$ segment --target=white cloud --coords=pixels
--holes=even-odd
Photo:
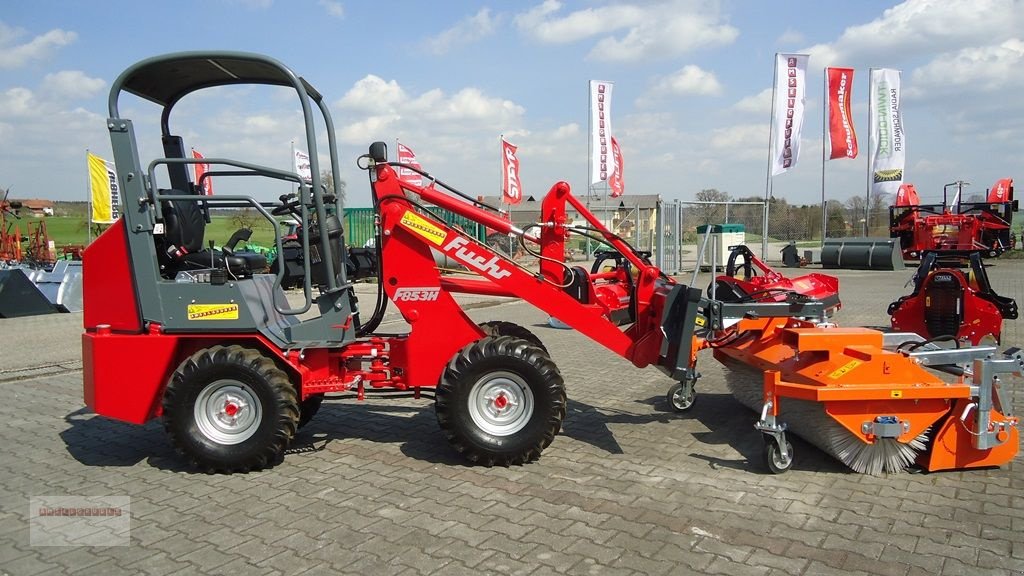
[[[83,99],[91,97],[99,93],[107,85],[103,79],[89,77],[83,71],[69,70],[48,74],[44,78],[41,85],[42,92],[52,97],[67,99]]]
[[[444,54],[456,46],[470,44],[493,34],[499,22],[499,17],[493,16],[488,8],[483,8],[474,15],[463,19],[450,28],[427,40],[426,44],[429,50],[435,54],[440,55]]]
[[[722,91],[722,86],[712,72],[706,71],[695,65],[687,65],[672,74],[659,79],[655,86],[655,90],[660,93],[675,95],[719,95]]]
[[[409,98],[395,80],[388,82],[377,76],[370,74],[357,82],[338,102],[339,106],[362,112],[371,112],[391,109]]]
[[[732,108],[744,112],[762,114],[766,116],[770,114],[772,99],[772,88],[766,88],[757,94],[745,97],[734,104]]]
[[[1024,41],[1015,38],[1007,40],[998,45],[966,48],[954,53],[940,55],[926,65],[912,72],[912,81],[906,92],[907,96],[923,96],[940,92],[980,91],[989,92],[1005,89],[1009,87],[1020,87],[1023,80],[1019,73],[1024,62]]]
[[[646,58],[664,58],[676,56],[704,47],[724,45],[733,42],[739,34],[736,28],[722,22],[718,2],[711,0],[673,0],[651,4],[625,4],[582,9],[559,16],[562,5],[556,0],[547,0],[542,4],[517,16],[515,22],[522,32],[546,43],[569,43],[603,35],[590,51],[589,57],[600,61],[635,61]]]
[[[744,124],[725,127],[712,130],[709,142],[710,148],[728,153],[729,158],[747,160],[766,159],[765,147],[768,141],[769,131],[769,122],[761,124]]]
[[[60,29],[53,29],[26,42],[19,43],[26,34],[24,30],[12,28],[0,21],[0,69],[12,69],[24,66],[31,62],[44,59],[57,49],[73,42],[77,39],[77,33]]]
[[[344,18],[345,12],[343,4],[335,0],[319,0],[318,3],[326,12],[329,16],[340,19]]]
[[[816,45],[800,51],[810,54],[816,66],[843,65],[877,65],[879,60],[896,64],[918,57],[974,46],[998,43],[1018,33],[1018,26],[1024,17],[1024,3],[1013,0],[908,0],[892,8],[885,10],[880,17],[865,24],[848,27],[835,42]]]

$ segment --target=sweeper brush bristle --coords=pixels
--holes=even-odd
[[[914,463],[919,453],[927,448],[928,430],[905,444],[891,438],[879,439],[870,444],[864,442],[829,416],[822,403],[784,398],[780,402],[779,422],[787,423],[788,430],[832,456],[856,472],[877,475],[902,471]],[[734,397],[741,403],[760,414],[763,406],[763,372],[735,361],[724,362],[726,369],[727,384]],[[865,421],[873,420],[876,414],[865,414]]]

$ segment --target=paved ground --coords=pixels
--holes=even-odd
[[[791,472],[777,477],[764,473],[759,462],[761,439],[752,426],[755,416],[727,395],[722,372],[710,356],[703,359],[700,403],[687,416],[668,413],[662,397],[671,382],[655,370],[636,370],[574,332],[545,328],[546,316],[521,303],[486,306],[477,300],[470,314],[478,320],[503,319],[530,326],[545,342],[565,379],[571,404],[562,432],[538,462],[521,467],[485,469],[464,465],[444,443],[429,402],[409,400],[329,403],[301,434],[283,463],[267,471],[233,476],[195,474],[181,467],[158,424],[136,427],[99,418],[82,409],[78,346],[81,318],[76,314],[1,321],[0,429],[0,574],[562,574],[997,574],[1024,575],[1024,462],[1019,458],[1000,469],[879,477],[855,475],[803,442],[795,441],[800,457]],[[131,545],[123,547],[34,547],[29,545],[29,497],[46,495],[131,496]],[[886,304],[901,293],[910,271],[890,273],[839,271],[845,308],[837,319],[844,325],[884,323]],[[1024,303],[1023,262],[1000,262],[990,271],[998,291]],[[1005,344],[1024,345],[1019,321],[1006,323]]]

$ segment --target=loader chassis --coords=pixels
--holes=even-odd
[[[524,327],[505,322],[474,323],[454,298],[455,292],[521,298],[639,367],[654,366],[679,382],[666,394],[672,408],[683,412],[694,406],[697,351],[710,347],[749,368],[789,377],[797,359],[823,360],[830,374],[846,374],[829,357],[880,358],[870,372],[884,369],[893,382],[912,359],[902,352],[883,352],[873,335],[832,329],[825,316],[839,306],[834,280],[793,283],[778,293],[754,282],[754,292],[735,290],[729,303],[711,299],[663,274],[645,255],[611,232],[559,181],[544,195],[539,223],[519,230],[498,210],[475,201],[424,172],[426,187],[400,182],[396,168],[418,169],[388,161],[386,145],[377,141],[358,161],[368,175],[379,227],[374,250],[346,248],[340,222],[341,205],[322,182],[312,111],[319,110],[326,128],[331,174],[340,174],[332,120],[320,93],[282,64],[264,56],[234,52],[187,52],[151,58],[129,68],[111,85],[108,125],[123,201],[122,218],[84,251],[84,401],[98,414],[140,424],[159,417],[176,449],[201,470],[231,472],[260,469],[279,460],[300,426],[310,421],[326,394],[350,393],[358,399],[382,391],[434,397],[435,415],[447,441],[469,461],[489,466],[521,464],[536,459],[558,434],[567,404],[563,378],[540,339]],[[302,107],[312,183],[295,173],[228,158],[204,158],[213,168],[204,177],[261,177],[290,183],[297,191],[270,203],[245,195],[203,196],[185,168],[194,161],[170,129],[171,110],[182,98],[199,89],[240,83],[282,86],[294,90]],[[282,234],[275,217],[289,214],[299,223],[296,243],[300,248],[302,305],[292,309],[282,290],[286,265],[267,275],[263,259],[204,246],[204,231],[210,208],[253,208],[273,225],[278,255],[282,253]],[[131,120],[119,117],[119,99],[126,92],[163,106],[160,124],[164,156],[142,166]],[[432,214],[436,206],[518,240],[522,249],[539,257],[539,271],[529,271]],[[764,398],[760,428],[766,435],[766,463],[774,472],[788,470],[793,454],[773,396]],[[1016,420],[1003,415],[996,389],[983,416],[984,398],[974,403],[979,425],[1002,427],[986,442],[1005,447],[986,463],[1001,464],[1016,453]],[[582,233],[608,245],[607,265],[587,270],[564,263],[569,235]],[[800,390],[822,383],[820,370],[791,386],[765,380],[765,389],[823,399],[836,393],[827,380],[815,396]],[[351,281],[376,275],[380,296],[371,312],[359,307]],[[410,328],[405,334],[377,333],[387,304],[395,305]],[[946,405],[986,393],[963,386],[927,398]],[[434,262],[435,251],[464,266],[470,275],[443,275]],[[872,444],[879,431],[891,435],[886,414],[876,430],[855,441]],[[998,369],[1011,372],[1022,363],[1019,354]],[[159,188],[157,171],[165,172],[171,188]],[[995,370],[983,357],[975,372]],[[957,454],[965,457],[982,448],[972,444]],[[826,356],[808,343],[829,343]],[[570,224],[569,206],[582,217]],[[315,304],[318,315],[300,320]]]

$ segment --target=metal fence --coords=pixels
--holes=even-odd
[[[351,246],[366,246],[371,239],[375,237],[375,212],[373,208],[344,208],[344,226],[347,244]],[[465,217],[442,208],[432,207],[431,212],[441,217],[448,224],[459,228],[469,235],[481,241],[486,241],[486,230],[484,226]]]

